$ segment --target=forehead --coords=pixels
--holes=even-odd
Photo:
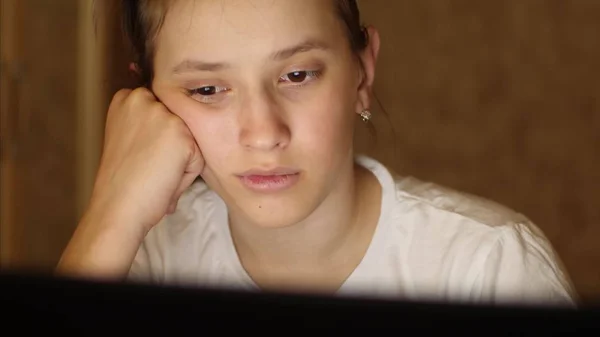
[[[230,62],[235,63],[235,59],[243,56],[247,58],[264,56],[276,50],[308,40],[317,40],[325,42],[333,48],[344,44],[344,36],[343,23],[339,18],[333,1],[327,0],[176,0],[172,2],[156,42],[156,59],[171,63],[182,57],[192,56],[199,57],[208,61]]]

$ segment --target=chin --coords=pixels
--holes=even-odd
[[[300,200],[284,200],[288,198],[280,198],[274,202],[256,200],[239,205],[247,220],[256,226],[262,228],[283,228],[291,226],[304,220],[314,211],[315,207]]]
[[[314,213],[325,198],[325,185],[318,188],[319,184],[304,177],[300,177],[293,185],[283,189],[272,191],[260,191],[249,189],[240,184],[238,180],[232,180],[219,184],[208,184],[221,188],[217,192],[224,200],[231,212],[235,213],[235,217],[258,228],[283,228],[292,226],[301,222]]]

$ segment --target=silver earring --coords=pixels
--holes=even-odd
[[[360,112],[360,115],[363,121],[363,122],[367,122],[371,119],[372,115],[370,111],[371,110],[365,109],[364,110]]]

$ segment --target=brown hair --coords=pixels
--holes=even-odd
[[[141,78],[142,84],[148,86],[152,81],[153,75],[152,68],[153,60],[154,40],[160,29],[165,18],[171,0],[121,0],[121,10],[123,31],[133,50],[134,60],[138,65]],[[368,43],[368,34],[361,21],[357,0],[333,0],[336,4],[339,15],[345,25],[351,49],[355,54],[365,49]]]

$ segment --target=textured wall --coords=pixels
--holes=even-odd
[[[433,181],[496,200],[527,215],[545,231],[564,261],[578,289],[585,298],[600,298],[600,209],[598,205],[600,189],[600,33],[600,0],[515,0],[493,1],[465,0],[421,0],[417,1],[361,0],[364,20],[379,28],[383,39],[376,89],[377,94],[389,116],[385,117],[379,108],[374,108],[377,143],[363,126],[359,134],[360,149],[372,154],[402,173]]]

